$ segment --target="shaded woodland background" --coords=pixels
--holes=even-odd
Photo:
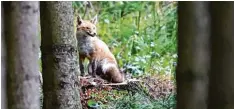
[[[234,17],[234,2],[171,2],[167,1],[155,2],[132,2],[128,1],[112,2],[77,2],[24,2],[1,2],[1,23],[1,44],[1,80],[2,109],[49,109],[53,108],[60,109],[80,109],[90,107],[96,108],[133,109],[231,109],[234,107],[233,99],[234,66],[234,35],[233,31]],[[109,89],[109,87],[81,90],[83,86],[84,82],[78,80],[79,70],[77,54],[77,47],[75,35],[76,29],[76,19],[77,15],[81,15],[85,19],[89,19],[97,14],[99,19],[98,28],[98,36],[107,43],[118,61],[121,68],[127,71],[126,75],[130,78],[136,78],[143,81],[137,85],[133,84],[127,85],[127,90]],[[43,82],[40,82],[40,71],[42,74]]]
[[[119,66],[127,72],[127,76],[133,78],[137,78],[143,81],[140,88],[135,95],[130,95],[127,91],[107,90],[108,91],[102,90],[90,91],[90,95],[92,99],[101,103],[106,108],[120,108],[118,109],[127,108],[170,108],[175,107],[175,80],[174,76],[177,56],[176,51],[176,47],[177,13],[177,2],[132,2],[128,1],[118,2],[111,1],[95,2],[83,2],[77,1],[73,2],[74,12],[74,17],[79,15],[85,19],[90,20],[93,16],[98,15],[98,36],[107,43],[109,47],[117,59]],[[137,90],[133,88],[129,90]],[[76,24],[76,18],[74,22]]]
[[[97,14],[98,16],[98,36],[108,44],[112,51],[115,55],[120,65],[121,66],[135,76],[149,75],[154,74],[166,74],[169,76],[173,76],[176,62],[176,46],[177,14],[177,2],[147,2],[143,1],[139,2],[132,2],[128,1],[116,2],[107,1],[99,2],[81,2],[77,1],[73,3],[75,15],[79,15],[83,17],[83,19],[90,19]]]

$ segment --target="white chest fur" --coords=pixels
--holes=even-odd
[[[93,43],[92,42],[92,38],[94,38],[89,36],[85,37],[87,36],[81,36],[83,37],[78,37],[78,47],[79,53],[87,56],[88,55],[89,55],[94,52],[95,49]]]

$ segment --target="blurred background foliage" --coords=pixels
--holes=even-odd
[[[90,19],[96,15],[98,15],[98,36],[105,42],[106,42],[117,59],[120,66],[129,72],[134,76],[139,76],[159,74],[165,74],[172,77],[175,71],[176,59],[177,58],[176,51],[176,42],[177,20],[177,3],[175,2],[163,1],[159,2],[148,1],[150,2],[142,1],[135,2],[131,1],[108,1],[96,2],[75,1],[73,4],[75,11],[74,15],[80,15],[84,19]]]
[[[152,94],[156,93],[160,95],[161,94],[166,97],[156,98],[158,99],[154,101],[150,101],[146,100],[146,96],[142,96],[140,93],[133,95],[127,95],[118,91],[108,92],[112,95],[118,96],[118,99],[110,99],[111,96],[107,96],[103,98],[102,93],[95,96],[97,99],[99,95],[101,99],[106,99],[110,103],[106,105],[102,104],[103,108],[124,109],[170,109],[175,108],[176,103],[175,98],[175,91],[169,91],[165,93],[157,89],[162,89],[159,87],[163,87],[163,89],[173,89],[171,85],[175,83],[175,69],[177,58],[177,44],[176,40],[177,22],[177,2],[163,1],[139,1],[135,2],[131,1],[105,1],[97,2],[77,1],[73,2],[74,12],[75,18],[78,14],[84,19],[92,19],[96,15],[98,15],[98,35],[110,48],[112,52],[116,57],[120,67],[126,70],[131,76],[139,78],[149,77],[158,79],[153,79],[152,84],[154,83],[156,86],[148,85],[149,87],[145,89],[147,90],[151,88]],[[73,23],[76,25],[76,18]],[[99,98],[98,101],[102,101]],[[103,94],[105,91],[102,91]]]

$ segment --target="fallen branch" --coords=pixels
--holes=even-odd
[[[91,78],[91,76],[78,76],[79,79],[84,79]]]
[[[99,77],[95,78],[91,76],[87,76],[83,77],[82,76],[78,76],[79,80],[82,80],[80,79],[89,81],[90,84],[94,86],[115,86],[122,85],[126,85],[130,83],[137,82],[141,82],[141,80],[133,79],[128,79],[121,83],[104,83],[105,80],[104,80]],[[103,81],[103,82],[98,84],[98,83],[93,80]]]
[[[105,86],[108,85],[112,86],[115,85],[126,85],[131,82],[141,82],[141,80],[131,79],[129,79],[121,83],[115,83],[105,84],[101,84]]]

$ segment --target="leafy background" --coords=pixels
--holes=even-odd
[[[127,71],[130,76],[137,78],[143,78],[147,77],[156,78],[155,81],[159,81],[163,80],[172,82],[174,86],[175,80],[174,76],[175,74],[175,69],[177,57],[177,45],[176,41],[177,21],[177,2],[163,1],[159,1],[155,2],[151,1],[140,1],[136,2],[130,1],[109,1],[95,2],[75,1],[74,3],[73,1],[74,13],[75,16],[80,15],[84,19],[90,19],[96,15],[98,15],[98,35],[110,48],[112,52],[115,56],[119,64],[119,66]],[[168,109],[175,108],[175,92],[168,93],[167,99],[163,98],[159,98],[154,101],[149,101],[146,103],[143,101],[147,101],[143,95],[139,94],[131,95],[119,92],[113,91],[115,92],[107,92],[121,97],[114,99],[105,98],[109,100],[109,104],[103,104],[103,108],[136,109]],[[172,87],[166,83],[168,82],[161,82],[160,84],[166,84],[165,87]],[[106,93],[104,90],[100,93]],[[76,20],[75,18],[74,24],[76,24]]]

